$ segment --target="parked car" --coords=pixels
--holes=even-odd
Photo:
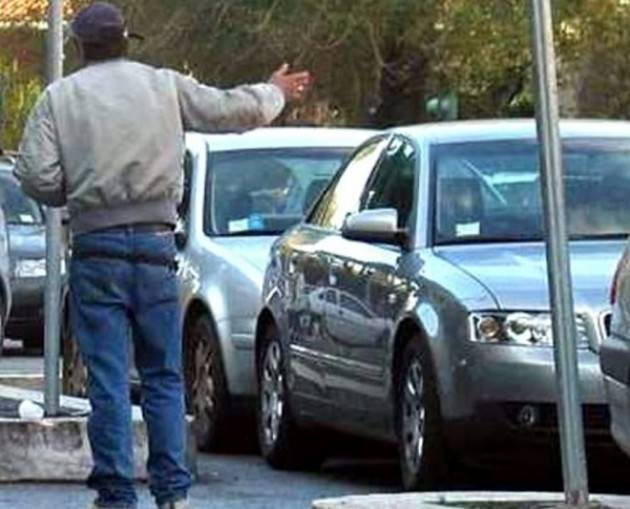
[[[355,152],[303,222],[288,231],[273,245],[263,287],[264,302],[256,328],[259,440],[263,456],[273,467],[286,468],[321,462],[327,447],[312,434],[319,426],[397,443],[403,482],[407,489],[416,489],[446,475],[451,456],[465,454],[482,462],[486,455],[556,438],[556,390],[535,123],[527,119],[431,124],[394,129],[371,138]],[[630,122],[568,121],[561,123],[576,315],[579,368],[586,428],[590,438],[606,437],[608,422],[598,351],[610,314],[606,289],[630,226],[627,198],[630,194]],[[348,313],[338,298],[315,307],[311,302],[330,289],[359,303],[369,318],[352,321],[352,327],[336,327],[337,320]],[[310,314],[308,321],[293,318]]]
[[[611,416],[611,432],[616,442],[625,453],[630,456],[630,276],[630,244],[626,248],[616,270],[611,287],[611,303],[613,307],[612,316],[606,318],[609,329],[609,334],[602,343],[600,354],[600,359]]]
[[[13,162],[7,158],[0,166],[0,205],[4,210],[9,238],[10,270],[13,304],[6,328],[6,335],[15,339],[22,339],[25,347],[40,349],[43,345],[44,297],[46,269],[45,224],[43,210],[35,201],[25,195],[12,174]]]
[[[373,132],[359,130],[311,128],[264,128],[239,134],[187,135],[185,165],[185,195],[180,211],[182,218],[177,234],[179,274],[182,288],[185,375],[189,411],[195,415],[195,434],[201,448],[211,448],[241,437],[234,433],[234,424],[242,412],[253,413],[256,390],[253,353],[255,324],[261,301],[262,282],[271,244],[285,229],[299,222],[349,154]],[[80,395],[84,390],[84,375],[75,349],[69,348],[66,340],[66,387],[68,392]]]
[[[4,208],[0,204],[0,356],[2,356],[6,325],[11,311],[12,302],[11,281],[11,265],[9,251],[9,236],[6,223]],[[6,166],[12,163],[11,159],[0,154],[0,171]]]

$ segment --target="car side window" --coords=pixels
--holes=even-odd
[[[415,175],[417,156],[416,150],[411,143],[399,137],[395,137],[391,141],[371,179],[362,197],[361,210],[367,210],[385,208],[393,208],[398,211],[398,227],[403,228],[408,226],[413,204],[415,185]]]
[[[342,172],[324,194],[310,216],[308,223],[325,228],[341,230],[345,219],[350,214],[359,211],[362,190],[365,186],[387,143],[386,138],[379,138],[370,142],[356,152],[352,158],[346,165]]]

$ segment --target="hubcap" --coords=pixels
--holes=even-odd
[[[426,420],[426,413],[424,403],[424,379],[422,367],[419,361],[415,360],[410,365],[405,376],[402,399],[402,436],[405,458],[410,471],[418,472],[422,465]]]
[[[195,338],[195,346],[192,361],[192,385],[191,390],[193,411],[196,418],[203,423],[202,427],[208,427],[210,421],[215,409],[215,391],[213,363],[214,361],[214,350],[202,334],[198,333]]]
[[[281,352],[279,344],[273,340],[269,346],[266,353],[262,371],[261,396],[261,417],[265,443],[270,446],[277,441],[281,421],[283,416],[284,404],[284,398],[283,375],[281,365]]]

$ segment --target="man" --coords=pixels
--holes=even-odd
[[[289,73],[286,64],[273,74],[269,83],[240,87],[227,91],[210,88],[171,70],[158,70],[124,58],[129,37],[121,11],[106,2],[96,2],[78,13],[70,27],[85,66],[80,71],[48,87],[35,106],[26,126],[15,173],[27,193],[49,206],[68,205],[73,241],[73,258],[70,272],[71,314],[76,338],[89,374],[88,391],[93,410],[88,427],[95,465],[87,484],[98,491],[95,508],[135,508],[137,501],[133,485],[133,460],[128,375],[129,329],[133,331],[137,367],[142,379],[142,410],[148,427],[150,488],[159,508],[185,508],[191,480],[185,465],[185,415],[181,365],[181,329],[174,261],[175,251],[173,235],[177,206],[182,196],[183,135],[185,130],[207,131],[268,125],[282,110],[286,100],[299,100],[310,85],[309,73]]]

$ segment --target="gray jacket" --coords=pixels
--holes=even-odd
[[[184,130],[207,132],[240,128],[252,128],[270,123],[284,108],[284,97],[281,89],[269,84],[246,85],[230,90],[221,90],[203,85],[191,78],[170,70],[162,70],[124,59],[91,65],[49,86],[41,96],[28,120],[19,152],[15,173],[26,193],[47,205],[58,206],[68,205],[71,229],[76,234],[123,224],[151,222],[175,224],[176,208],[182,197]]]

